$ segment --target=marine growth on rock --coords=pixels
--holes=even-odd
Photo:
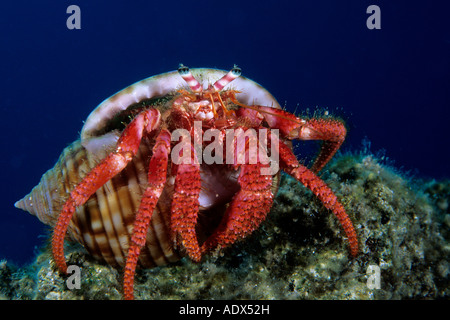
[[[283,175],[273,208],[267,219],[253,235],[229,248],[221,255],[206,256],[199,264],[185,259],[171,265],[145,270],[138,270],[135,287],[136,298],[143,299],[423,299],[450,298],[449,270],[450,182],[418,179],[404,174],[369,152],[342,154],[329,164],[322,176],[342,201],[355,224],[360,244],[360,254],[355,260],[350,257],[341,240],[344,236],[336,221],[310,192],[287,175]],[[66,248],[69,263],[80,267],[80,288],[68,289],[67,277],[61,277],[51,262],[51,254],[46,247],[31,266],[17,267],[4,261],[0,262],[0,293],[3,299],[122,299],[120,271],[106,265],[99,264],[82,251],[80,246]],[[373,282],[373,270],[379,270],[379,283]]]

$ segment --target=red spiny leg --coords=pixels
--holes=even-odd
[[[162,130],[158,136],[154,147],[152,157],[149,164],[148,177],[148,185],[142,197],[140,205],[135,220],[126,262],[124,276],[124,299],[131,300],[134,298],[133,293],[134,279],[135,271],[141,249],[146,243],[147,230],[154,210],[163,189],[165,185],[167,172],[168,158],[170,151],[170,145],[171,141],[170,134],[167,130]]]
[[[343,123],[340,121],[332,119],[311,119],[306,121],[306,123],[302,128],[299,135],[299,139],[304,140],[323,140],[320,152],[311,168],[313,172],[317,173],[329,162],[345,140],[346,134],[346,129]]]
[[[356,256],[358,252],[358,242],[355,230],[352,222],[348,216],[344,208],[335,195],[325,182],[318,177],[313,171],[299,164],[295,156],[290,149],[281,140],[279,144],[280,150],[280,154],[281,164],[284,171],[292,176],[312,191],[321,201],[327,209],[331,210],[338,219],[344,230],[348,238],[350,249],[352,256]]]
[[[173,198],[171,209],[171,231],[175,246],[181,244],[185,249],[190,258],[194,261],[199,262],[201,257],[195,226],[196,227],[199,208],[199,196],[201,188],[200,166],[199,166],[193,146],[191,146],[193,155],[191,159],[191,164],[177,164]]]
[[[111,153],[101,162],[89,172],[77,186],[73,189],[60,214],[53,233],[52,244],[53,257],[57,266],[61,272],[66,273],[67,269],[64,254],[64,238],[76,207],[85,203],[93,193],[113,177],[123,170],[138,150],[144,131],[150,132],[159,126],[160,118],[160,112],[154,108],[141,113],[126,127],[118,141],[115,151]]]
[[[253,106],[249,107],[258,110],[264,117],[270,127],[279,129],[282,136],[289,139],[312,140],[323,140],[321,150],[314,163],[311,169],[313,172],[318,173],[331,159],[340,147],[344,141],[346,136],[346,129],[344,125],[341,121],[333,119],[313,119],[307,120],[301,119],[283,110],[262,106]]]
[[[261,168],[265,165],[259,164],[242,164],[238,180],[241,189],[233,198],[223,217],[221,222],[216,230],[206,241],[202,246],[202,252],[206,252],[215,248],[223,248],[230,245],[236,241],[245,237],[255,230],[265,218],[273,203],[274,196],[272,192],[272,175],[261,175]]]

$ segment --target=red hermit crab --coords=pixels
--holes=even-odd
[[[197,263],[205,253],[226,247],[247,236],[259,226],[270,210],[278,187],[278,169],[283,170],[311,190],[339,220],[348,238],[351,255],[357,255],[358,243],[354,227],[345,210],[330,188],[316,175],[333,156],[345,139],[346,129],[341,121],[330,119],[302,119],[281,109],[275,98],[258,84],[241,76],[241,70],[236,66],[229,72],[213,69],[190,69],[180,64],[179,70],[148,78],[129,86],[101,103],[88,117],[81,132],[81,139],[64,149],[55,167],[44,174],[39,184],[29,194],[16,203],[17,207],[36,215],[41,221],[54,227],[52,246],[54,260],[59,270],[65,273],[67,269],[63,247],[66,234],[73,240],[80,242],[95,257],[112,265],[124,267],[124,297],[132,300],[135,269],[138,264],[142,267],[150,267],[175,261],[185,254]],[[293,139],[310,140],[323,140],[321,151],[310,169],[300,164],[291,150],[289,141]]]

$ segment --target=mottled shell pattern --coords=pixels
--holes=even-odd
[[[115,146],[121,130],[120,124],[122,120],[133,116],[132,110],[151,106],[159,108],[170,108],[170,100],[177,94],[177,90],[189,88],[176,70],[148,78],[138,82],[120,91],[104,101],[89,115],[81,132],[81,138],[65,148],[55,166],[43,175],[39,184],[27,195],[14,205],[36,216],[42,222],[53,227],[70,192],[96,164],[100,162]],[[147,170],[154,142],[146,137],[141,144],[138,153],[124,170],[101,187],[84,205],[77,208],[68,229],[67,238],[80,243],[96,258],[114,266],[124,266],[135,215],[147,182]],[[221,215],[236,190],[237,173],[223,172],[219,166],[201,166],[202,190],[200,195],[199,236],[212,232],[210,225],[217,225]],[[169,239],[169,219],[172,189],[174,182],[169,173],[166,186],[153,214],[147,236],[146,246],[142,249],[139,260],[142,267],[151,267],[176,261],[184,254],[173,248],[173,244]],[[275,98],[265,89],[253,81],[241,76],[226,87],[237,90],[236,98],[243,104],[258,105],[281,108]],[[190,69],[195,78],[206,88],[227,73],[221,69]],[[224,199],[220,206],[211,207],[208,200],[213,197],[219,197]],[[279,181],[275,178],[274,185]],[[117,117],[122,114],[126,116]]]

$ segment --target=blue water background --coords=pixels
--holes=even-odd
[[[78,137],[83,121],[94,107],[107,97],[130,84],[149,76],[176,69],[179,63],[194,67],[210,67],[229,69],[236,63],[242,68],[243,74],[266,87],[288,110],[327,109],[346,120],[349,128],[348,138],[342,150],[359,150],[364,137],[369,138],[373,152],[384,148],[386,154],[397,166],[421,176],[438,178],[449,177],[450,40],[449,1],[363,1],[283,1],[86,1],[69,1],[11,1],[2,3],[0,11],[0,105],[2,116],[1,152],[0,259],[22,264],[31,261],[37,246],[43,243],[46,228],[34,217],[13,207],[14,202],[30,191],[44,172],[53,166],[63,148]],[[377,4],[381,10],[381,30],[369,30],[366,26],[367,6]],[[81,8],[81,30],[68,30],[66,8],[73,3]]]

